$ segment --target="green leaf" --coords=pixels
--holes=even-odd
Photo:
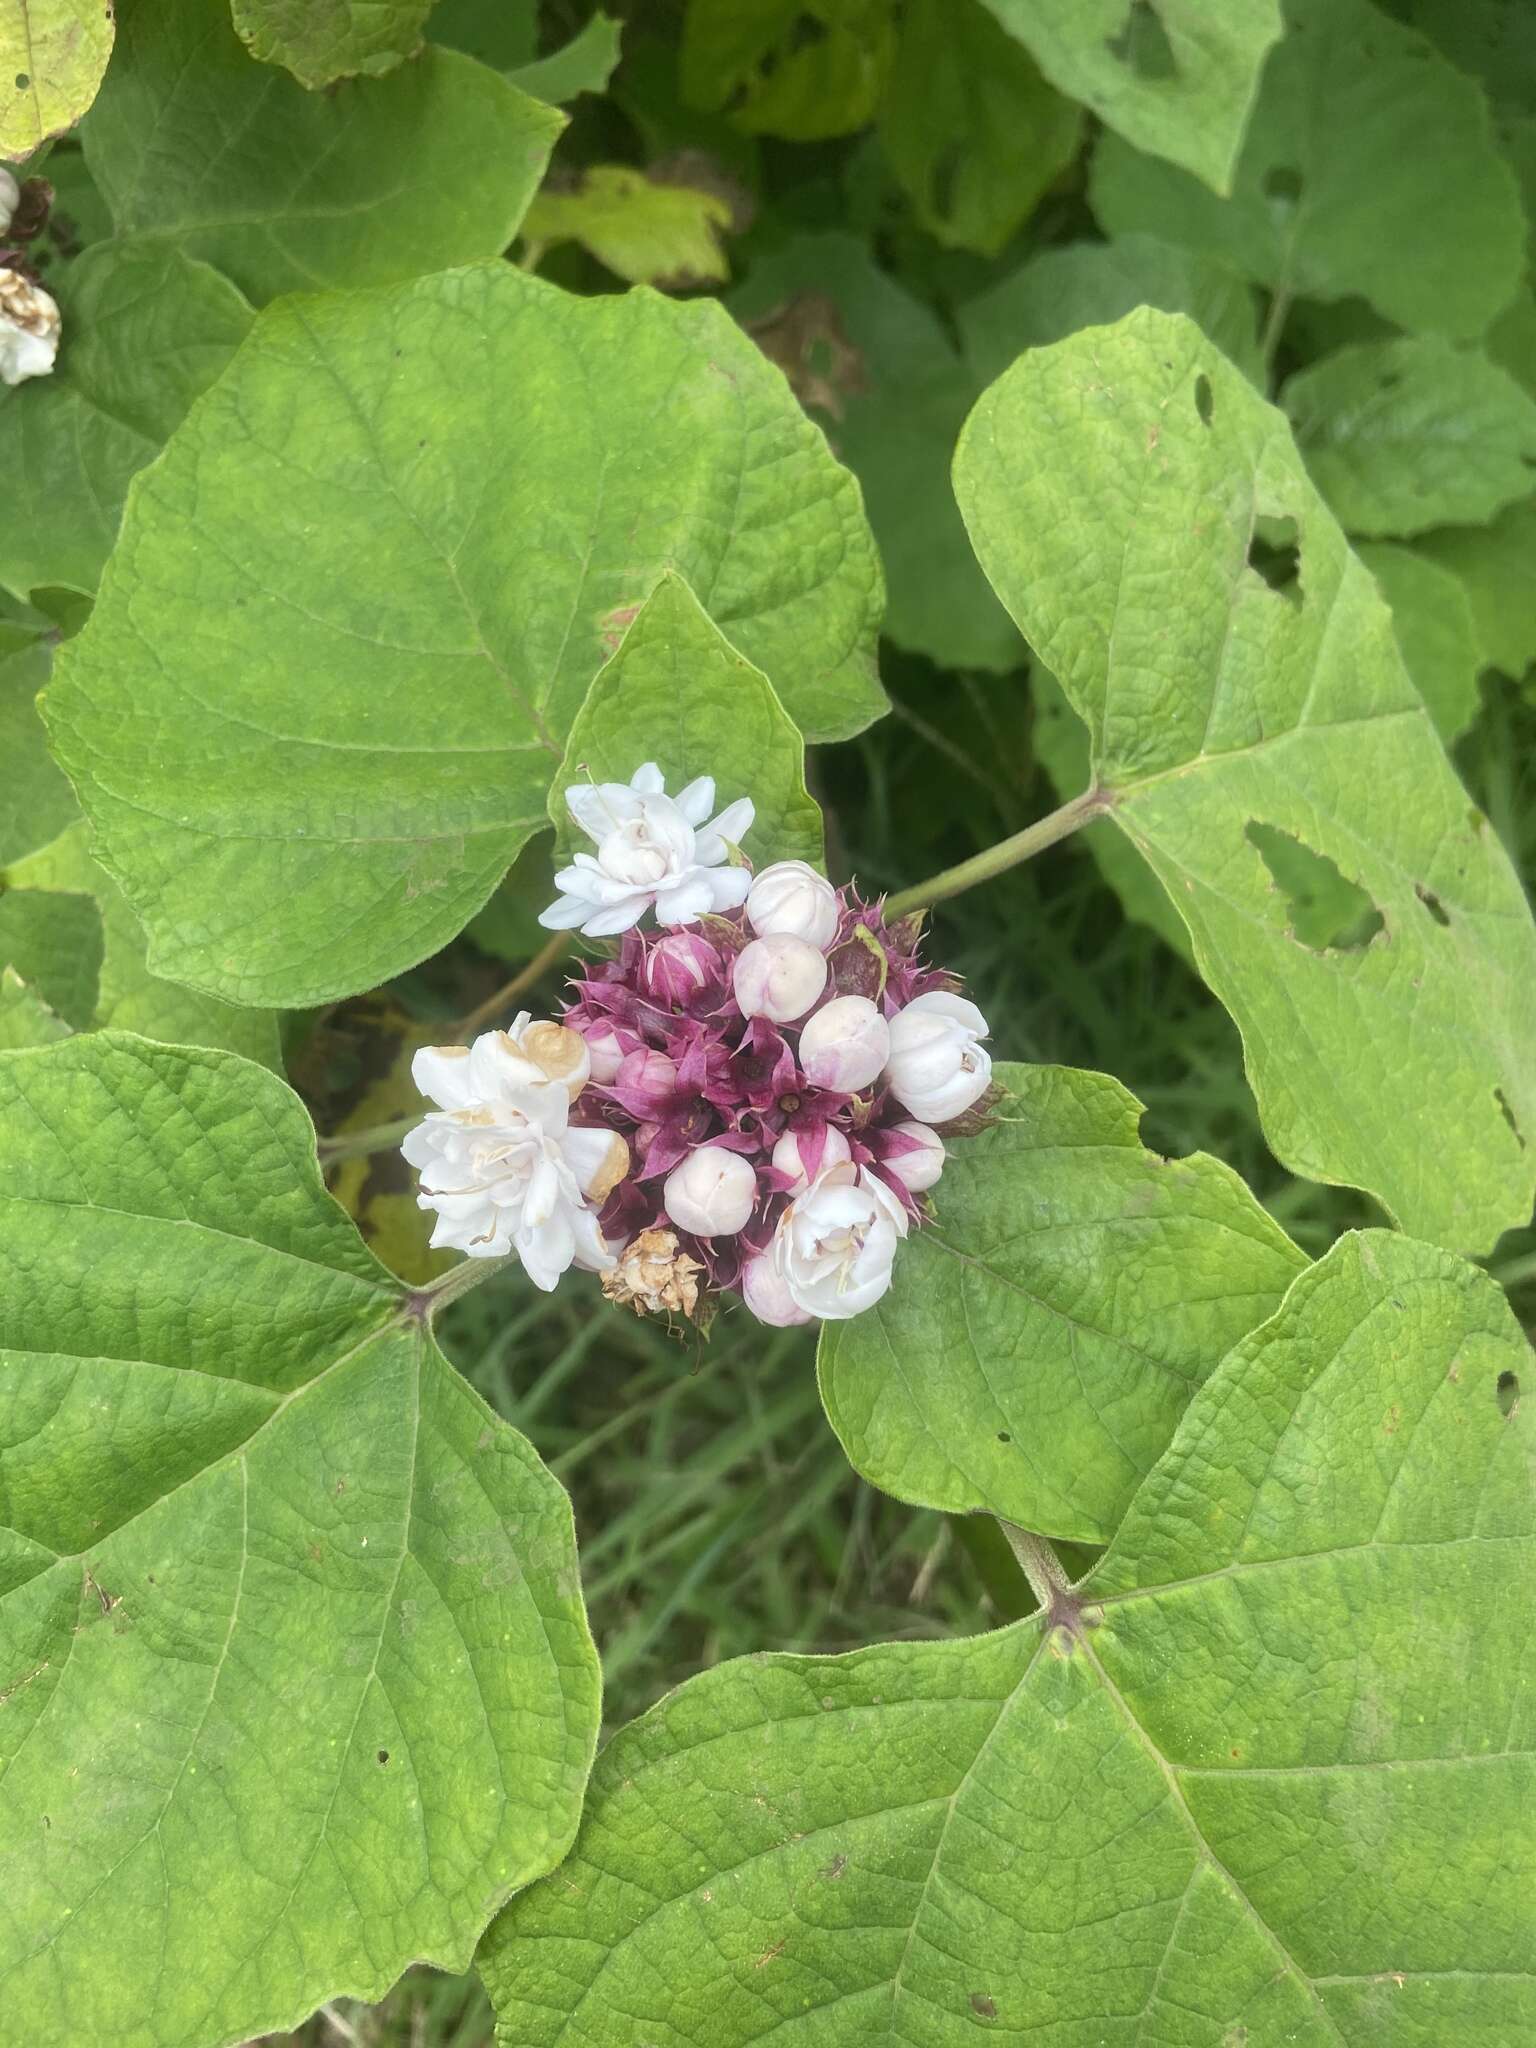
[[[599,9],[567,43],[543,58],[510,71],[510,81],[522,91],[549,104],[565,106],[583,93],[602,94],[620,59],[623,23]]]
[[[1080,242],[1045,249],[959,308],[957,317],[965,352],[981,386],[1001,375],[1024,349],[1049,345],[1084,327],[1111,324],[1142,304],[1189,315],[1223,353],[1257,384],[1263,381],[1253,290],[1230,271],[1190,251],[1145,236],[1131,235],[1108,243]]]
[[[384,75],[420,50],[423,26],[433,0],[232,0],[233,26],[255,59],[287,68],[307,89],[316,90],[346,77]]]
[[[50,660],[49,642],[37,635],[0,624],[0,759],[6,770],[0,777],[0,865],[54,838],[77,814],[77,805],[66,779],[48,752],[45,732],[36,710],[36,697],[48,679]]]
[[[0,526],[0,580],[23,593],[49,584],[91,593],[116,534],[128,482],[160,449],[195,397],[217,377],[250,326],[251,310],[239,292],[218,273],[155,239],[96,244],[65,269],[55,286],[63,317],[64,343],[54,376],[0,393],[0,467],[11,481],[13,517]]]
[[[728,108],[742,131],[804,142],[854,133],[875,118],[896,48],[892,0],[737,0],[725,7],[716,0],[688,0],[680,59],[680,79],[684,100],[707,113]]]
[[[935,1220],[903,1245],[890,1292],[866,1315],[822,1327],[818,1366],[825,1409],[853,1465],[874,1484],[903,1499],[955,1512],[984,1510],[1053,1536],[1102,1544],[1113,1534],[1135,1489],[1164,1450],[1194,1390],[1233,1343],[1272,1312],[1305,1260],[1230,1170],[1205,1154],[1170,1162],[1143,1149],[1137,1132],[1142,1106],[1110,1077],[1065,1068],[1004,1065],[994,1070],[1006,1093],[990,1130],[953,1146],[932,1200]]]
[[[79,1030],[90,1026],[95,1012],[103,950],[102,924],[95,905],[86,894],[49,894],[6,878],[0,886],[0,966],[14,970],[65,1023]]]
[[[89,902],[98,969],[82,1016],[52,995],[48,998],[78,1028],[112,1026],[168,1043],[223,1048],[281,1072],[282,1065],[277,1018],[271,1010],[241,1007],[153,974],[147,965],[144,933],[128,902],[89,853],[85,824],[79,822],[51,843],[4,872],[0,884],[35,895],[43,907]],[[0,894],[0,928],[9,898]],[[44,995],[48,992],[40,971],[35,978]]]
[[[69,1035],[70,1027],[10,966],[0,969],[0,1053],[45,1045]]]
[[[1475,622],[1466,588],[1456,575],[1411,548],[1387,542],[1361,544],[1356,551],[1391,609],[1396,637],[1405,664],[1446,746],[1471,725],[1480,706],[1477,682],[1479,659]]]
[[[586,168],[570,188],[546,187],[534,200],[523,223],[523,236],[536,252],[567,241],[577,241],[604,266],[629,282],[662,284],[675,289],[726,280],[730,272],[722,238],[732,227],[733,207],[717,192],[657,179],[626,165],[598,164]]]
[[[322,95],[253,62],[214,0],[138,0],[125,19],[108,79],[83,134],[89,165],[121,234],[153,235],[225,272],[254,303],[294,289],[379,284],[500,254],[511,241],[543,173],[562,118],[482,66],[451,51],[432,50],[384,79],[344,82]]]
[[[933,313],[876,266],[862,239],[840,233],[798,237],[759,261],[728,303],[766,353],[784,370],[797,394],[824,426],[836,452],[856,473],[885,566],[888,606],[883,631],[897,645],[951,666],[1004,671],[1018,666],[1022,653],[1017,633],[980,572],[959,515],[949,474],[955,443],[980,386]]]
[[[595,1733],[599,1679],[578,1593],[570,1504],[531,1448],[449,1369],[413,1308],[322,1189],[308,1116],[276,1078],[227,1054],[170,1049],[113,1033],[0,1059],[0,1236],[11,1275],[0,1298],[0,1518],[6,1525],[0,1609],[0,1887],[8,2028],[41,2048],[106,2041],[193,2048],[287,2028],[336,1992],[377,1998],[413,1958],[461,1970],[487,1917],[511,1890],[553,1866],[572,1836]]]
[[[1077,151],[1082,125],[1081,109],[1046,85],[1033,61],[977,0],[912,0],[903,17],[894,67],[881,109],[879,133],[885,157],[924,229],[946,244],[994,255],[1012,238]]]
[[[1528,499],[1507,509],[1486,528],[1448,529],[1423,537],[1416,549],[1460,579],[1471,603],[1481,661],[1518,680],[1536,660],[1536,583],[1531,566],[1536,557],[1536,500]]]
[[[102,0],[0,0],[0,158],[23,161],[50,137],[72,126],[93,102],[111,54],[114,34],[113,8]]]
[[[1108,233],[1144,232],[1189,246],[1283,295],[1335,299],[1359,293],[1400,326],[1465,337],[1480,333],[1518,287],[1525,231],[1515,180],[1495,145],[1485,97],[1476,84],[1446,63],[1423,37],[1384,18],[1367,0],[1287,0],[1288,34],[1267,64],[1228,200],[1219,198],[1186,173],[1107,135],[1095,155],[1091,188],[1093,208]]]
[[[717,808],[748,794],[756,807],[747,850],[756,865],[787,858],[823,865],[822,814],[804,785],[804,741],[765,676],[731,646],[681,578],[669,572],[639,609],[611,658],[598,674],[572,724],[563,761],[550,787],[549,807],[560,855],[590,847],[569,816],[564,791],[578,781],[627,782],[647,760],[658,763],[673,794],[701,773],[716,781]]]
[[[1141,148],[1184,166],[1218,191],[1228,190],[1265,56],[1282,32],[1279,0],[985,0],[997,19],[1029,49],[1046,75],[1063,92],[1085,103],[1105,124]]]
[[[1480,524],[1531,491],[1536,478],[1536,400],[1480,352],[1456,348],[1441,339],[1426,337],[1369,343],[1340,351],[1291,377],[1279,397],[1314,480],[1347,531],[1367,535],[1412,535],[1442,524]]]
[[[376,293],[286,301],[267,310],[232,364],[131,492],[122,536],[88,627],[63,649],[48,703],[55,743],[95,829],[95,852],[145,921],[154,971],[241,1003],[296,1005],[375,985],[447,943],[477,911],[543,816],[570,724],[619,627],[672,567],[686,578],[734,646],[774,682],[797,725],[817,738],[858,731],[883,705],[873,666],[880,575],[852,479],[837,468],[780,379],[714,303],[675,304],[644,292],[582,301],[499,262]]]
[[[1113,796],[1112,817],[1152,863],[1189,928],[1201,972],[1239,1024],[1266,1137],[1296,1173],[1369,1189],[1405,1228],[1459,1248],[1481,1249],[1530,1214],[1536,1159],[1520,1133],[1536,1133],[1536,935],[1510,863],[1453,773],[1399,655],[1388,610],[1308,480],[1283,422],[1187,320],[1146,310],[1026,357],[984,396],[961,438],[956,488],[979,555],[1000,594],[1091,730],[1095,779]],[[1309,945],[1251,827],[1295,841],[1367,895],[1385,926],[1371,944]],[[1287,581],[1286,533],[1300,552]]]
[[[509,71],[534,64],[538,39],[538,0],[437,0],[430,13],[429,30],[432,41],[458,49],[495,68]]]
[[[493,1925],[478,1958],[505,2040],[522,2048],[672,2048],[911,2043],[958,2048],[988,2036],[1077,2048],[1159,2043],[1159,2048],[1503,2048],[1536,2030],[1526,1615],[1516,1593],[1533,1567],[1532,1404],[1503,1413],[1499,1379],[1529,1372],[1529,1348],[1491,1281],[1435,1249],[1377,1233],[1345,1240],[1296,1283],[1279,1314],[1237,1348],[1198,1396],[1100,1569],[1045,1617],[969,1640],[881,1645],[840,1657],[754,1656],[695,1677],[612,1741],[597,1764],[576,1850]]]

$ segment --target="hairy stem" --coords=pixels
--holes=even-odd
[[[571,944],[572,934],[563,930],[554,934],[523,968],[507,983],[468,1014],[460,1024],[456,1036],[460,1042],[468,1042],[486,1025],[511,1006],[515,1000],[561,960]]]
[[[509,1257],[490,1258],[466,1258],[436,1279],[417,1289],[412,1290],[406,1298],[405,1313],[421,1321],[430,1321],[445,1306],[509,1265]]]
[[[893,917],[946,900],[1029,859],[1105,813],[1114,805],[1113,793],[1095,786],[1030,826],[965,861],[887,899],[886,915]]]
[[[1058,1556],[1046,1539],[1001,1520],[1000,1525],[1042,1611],[1049,1614],[1071,1596],[1070,1582]]]

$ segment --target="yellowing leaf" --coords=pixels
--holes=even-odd
[[[722,281],[730,274],[721,239],[732,225],[732,206],[723,196],[691,185],[660,182],[628,166],[598,164],[583,172],[573,190],[545,187],[534,200],[523,223],[523,236],[536,249],[576,240],[611,271],[631,282],[677,287]]]
[[[70,127],[91,105],[106,69],[114,38],[114,10],[111,0],[0,0],[0,156],[18,160],[29,157],[42,142]]]

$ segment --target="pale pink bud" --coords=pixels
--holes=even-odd
[[[870,1085],[880,1074],[891,1054],[891,1030],[873,1002],[862,995],[847,995],[835,998],[807,1020],[800,1035],[798,1061],[808,1081],[815,1087],[852,1094]]]
[[[616,1079],[626,1054],[625,1049],[613,1027],[604,1025],[585,1029],[583,1033],[588,1047],[591,1079],[601,1085],[609,1085]]]
[[[744,1016],[762,1016],[776,1023],[787,1023],[804,1016],[824,991],[828,972],[825,955],[804,940],[786,933],[752,940],[736,958],[732,985],[740,1008]]]
[[[792,1184],[786,1192],[796,1194],[803,1192],[820,1169],[847,1162],[851,1155],[848,1143],[842,1132],[831,1124],[823,1127],[824,1140],[819,1160],[812,1164],[812,1134],[787,1131],[776,1142],[771,1156],[773,1168],[790,1177]]]
[[[663,1115],[675,1097],[678,1083],[677,1066],[667,1054],[650,1048],[641,1048],[624,1057],[612,1086],[615,1096],[632,1115],[644,1119]]]
[[[915,1116],[929,1123],[942,1123],[959,1115],[980,1099],[990,1085],[991,1062],[980,1040],[987,1035],[987,1023],[976,1005],[953,993],[936,991],[915,997],[890,1022],[890,1056],[885,1069],[885,1078],[896,1099]]]
[[[912,1141],[911,1149],[888,1151],[880,1162],[884,1170],[898,1180],[912,1193],[921,1193],[934,1185],[940,1178],[946,1157],[945,1146],[936,1132],[921,1122],[910,1120],[892,1126],[892,1131]]]
[[[760,1253],[749,1259],[743,1266],[739,1283],[746,1306],[759,1322],[774,1327],[787,1327],[812,1321],[810,1314],[796,1303],[771,1253]]]
[[[841,918],[837,893],[829,882],[804,861],[790,860],[772,864],[756,874],[747,898],[747,919],[759,937],[786,935],[797,937],[822,950],[835,938]]]
[[[754,1168],[745,1157],[717,1146],[703,1145],[691,1153],[667,1176],[663,1191],[663,1205],[670,1220],[680,1228],[700,1237],[736,1235],[749,1221],[757,1197],[757,1178]]]
[[[648,993],[658,1002],[670,1005],[684,1004],[723,982],[722,964],[716,948],[699,933],[678,930],[647,949],[642,966],[642,979]]]

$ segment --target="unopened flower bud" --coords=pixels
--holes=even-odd
[[[20,187],[13,174],[5,166],[0,166],[0,238],[7,234],[20,202]]]
[[[851,1094],[869,1086],[879,1076],[891,1054],[891,1030],[874,1003],[863,995],[847,995],[835,998],[808,1019],[800,1035],[798,1061],[808,1081],[816,1087]]]
[[[979,1042],[989,1030],[980,1010],[967,999],[942,990],[914,997],[890,1022],[890,1056],[885,1068],[885,1080],[898,1101],[918,1118],[935,1125],[963,1113],[988,1090],[991,1072],[990,1057]]]
[[[887,1151],[881,1161],[884,1170],[898,1180],[912,1193],[921,1193],[934,1185],[941,1177],[946,1155],[944,1143],[930,1127],[911,1119],[893,1126],[890,1135],[898,1135],[911,1141],[909,1149]]]
[[[700,1237],[736,1235],[751,1218],[757,1191],[757,1176],[751,1163],[741,1155],[711,1144],[694,1149],[665,1179],[662,1202],[669,1219],[680,1228]]]
[[[17,270],[0,267],[0,383],[11,386],[52,371],[59,344],[60,318],[58,306],[49,294]]]
[[[772,1254],[760,1252],[743,1265],[739,1285],[746,1305],[758,1322],[775,1327],[787,1327],[812,1321],[811,1314],[796,1302]]]
[[[837,893],[829,882],[804,861],[790,860],[774,863],[760,871],[753,880],[746,904],[748,923],[760,937],[785,935],[797,937],[822,950],[835,938],[841,917]]]
[[[609,1085],[616,1079],[626,1054],[625,1048],[612,1026],[602,1025],[582,1031],[588,1050],[591,1079],[601,1085]]]
[[[650,1048],[642,1048],[624,1057],[612,1086],[614,1093],[625,1109],[638,1118],[654,1118],[663,1116],[676,1095],[678,1083],[677,1065],[667,1054]]]
[[[647,949],[640,974],[647,993],[660,1004],[683,1006],[723,984],[723,968],[718,951],[700,933],[684,930],[671,933]]]
[[[763,1016],[776,1023],[791,1022],[805,1015],[822,994],[828,974],[826,958],[815,946],[788,933],[752,940],[737,957],[732,982],[739,1007],[745,1016]]]
[[[821,1169],[848,1161],[851,1155],[848,1143],[842,1132],[829,1123],[823,1127],[820,1158],[813,1158],[812,1134],[787,1131],[777,1140],[771,1156],[773,1167],[789,1178],[792,1184],[786,1192],[799,1195]]]

